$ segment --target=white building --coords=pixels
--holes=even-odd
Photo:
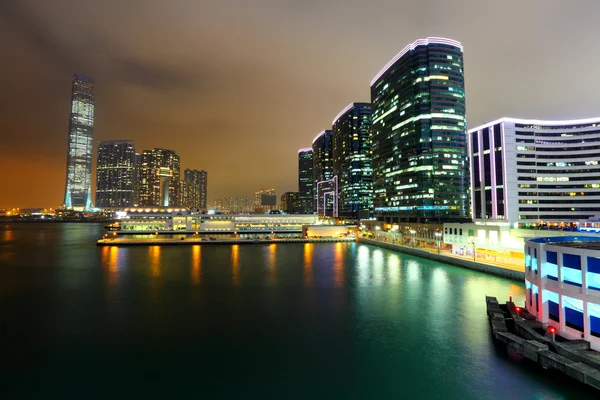
[[[476,221],[498,220],[507,221],[514,227],[531,224],[572,223],[600,213],[600,118],[569,121],[546,121],[503,118],[470,130],[468,135],[471,172],[471,206],[472,218]]]
[[[525,245],[526,285],[526,306],[528,311],[542,322],[555,328],[560,335],[569,339],[586,339],[594,350],[600,350],[600,238],[596,237],[572,236],[570,237],[538,238],[528,240]]]
[[[304,226],[317,224],[318,220],[316,215],[290,214],[244,215],[222,214],[203,214],[190,211],[186,208],[156,207],[133,207],[117,213],[121,223],[121,231],[125,233],[161,232],[196,233],[236,233],[240,234],[265,233],[295,233],[302,234]]]

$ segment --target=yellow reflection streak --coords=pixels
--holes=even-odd
[[[200,283],[201,273],[201,245],[194,245],[192,248],[192,265],[191,276],[192,282],[196,285]]]
[[[110,286],[114,285],[116,283],[118,275],[118,252],[119,250],[117,246],[110,246],[108,257],[108,282]]]
[[[232,245],[231,251],[232,251],[231,255],[232,265],[232,276],[233,284],[234,286],[238,286],[240,282],[239,281],[240,277],[239,260],[239,245],[235,244],[237,245]]]
[[[343,254],[343,243],[337,242],[335,246],[334,255],[334,279],[336,286],[343,286],[344,277]]]
[[[275,283],[277,273],[276,262],[276,244],[270,244],[269,247],[269,282],[271,283]]]
[[[153,277],[159,277],[160,275],[160,259],[161,247],[159,246],[149,246],[149,250],[150,270]]]
[[[309,243],[304,243],[304,266],[303,271],[304,283],[306,287],[312,286],[313,280],[312,261],[313,263],[313,244]]]

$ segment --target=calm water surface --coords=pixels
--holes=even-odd
[[[523,284],[364,245],[352,243],[209,246],[95,247],[95,240],[102,235],[102,224],[33,224],[0,224],[0,334],[3,368],[0,391],[13,398],[134,398],[168,396],[172,398],[220,398],[509,399],[593,399],[595,394],[569,381],[548,375],[493,346],[485,312],[484,295],[493,295],[504,301],[510,292],[519,303],[525,298]]]

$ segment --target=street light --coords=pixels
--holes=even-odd
[[[415,245],[415,235],[416,231],[414,230],[410,230],[410,232],[412,236],[412,246],[414,249]]]

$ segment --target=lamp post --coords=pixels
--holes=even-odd
[[[414,249],[415,245],[415,235],[416,231],[415,230],[411,230],[410,232],[412,236],[412,246]]]
[[[376,240],[379,240],[379,232],[381,228],[378,226],[375,227],[376,233]]]
[[[435,234],[437,241],[437,253],[440,254],[440,243],[442,234],[439,232],[435,232]]]

